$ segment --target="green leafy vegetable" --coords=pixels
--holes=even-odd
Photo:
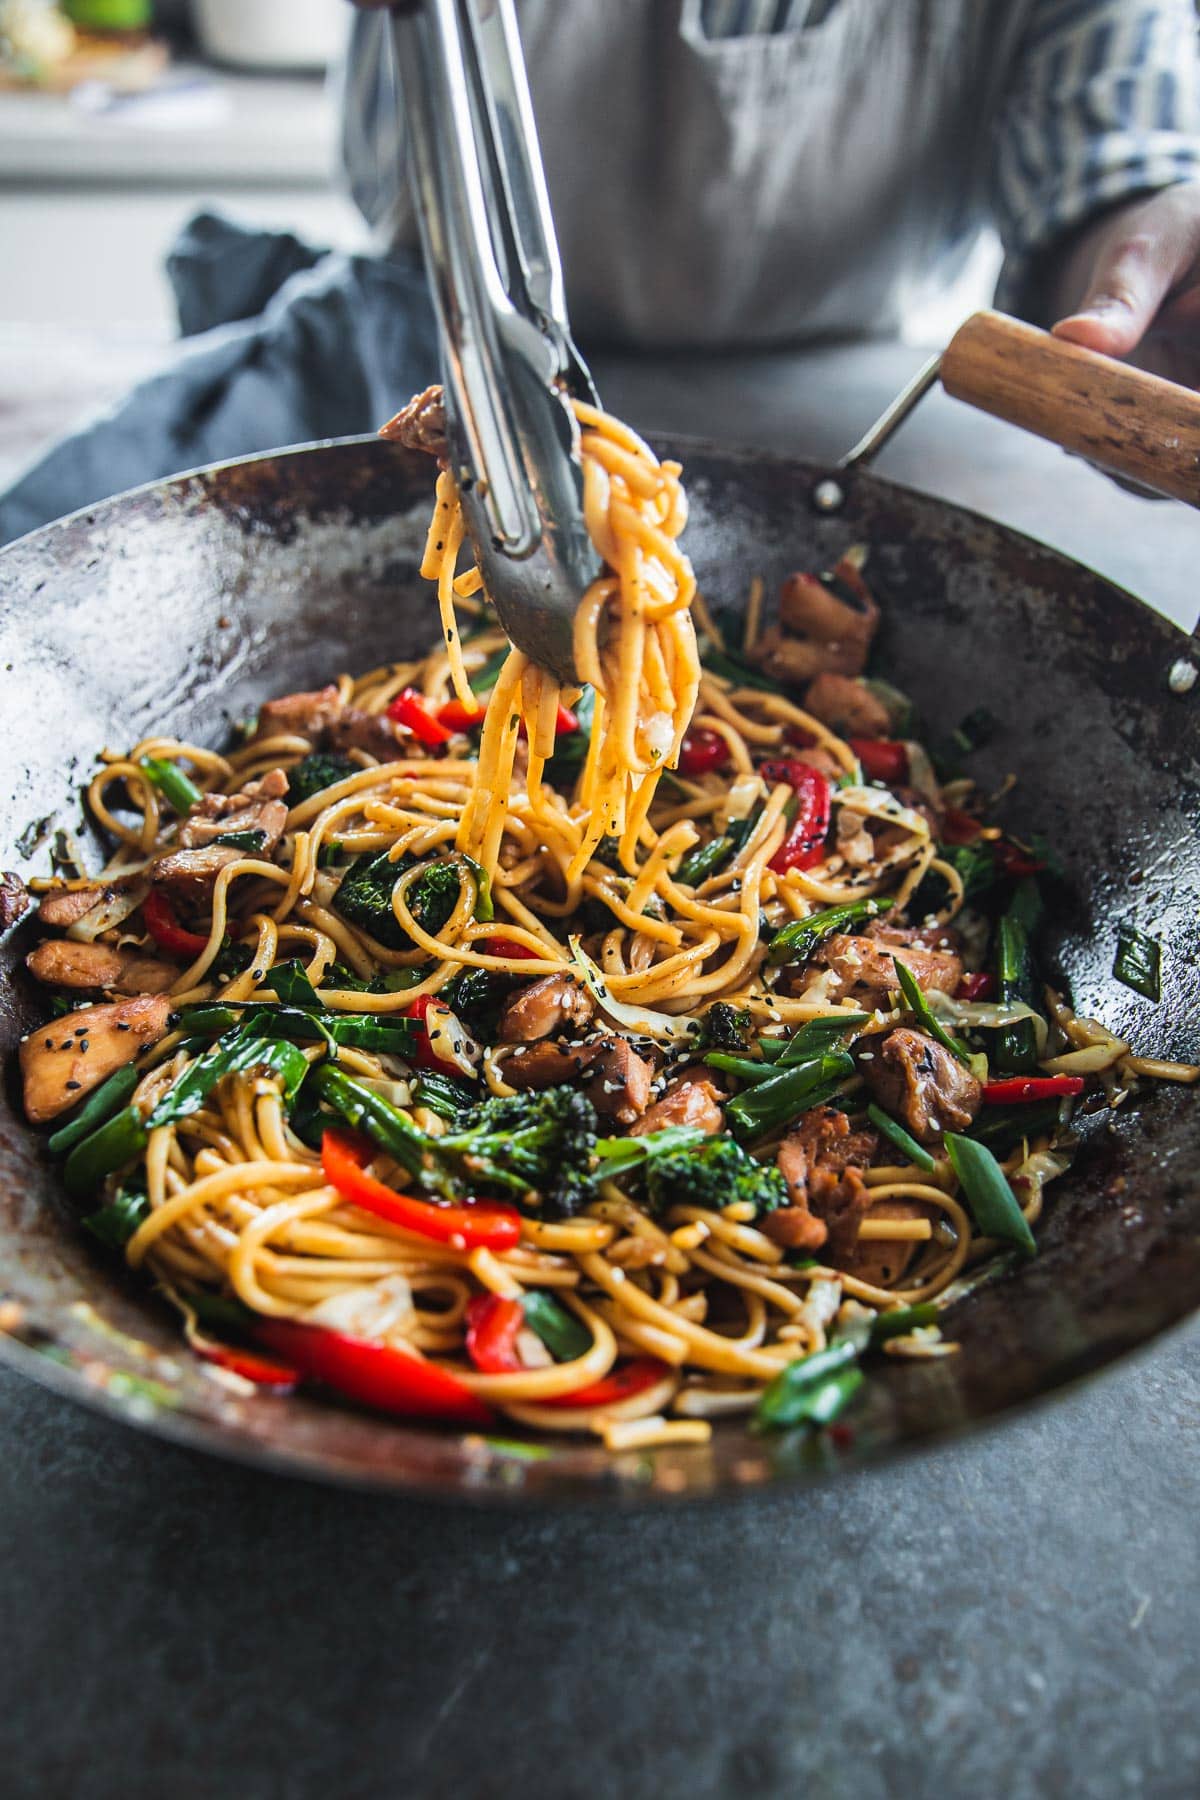
[[[1155,1003],[1161,1002],[1161,944],[1128,923],[1118,925],[1118,944],[1112,971],[1114,978],[1129,988]]]
[[[970,1055],[963,1045],[943,1028],[932,1013],[928,1001],[912,973],[899,958],[893,957],[899,987],[908,1010],[912,1013],[919,1027],[941,1044],[966,1066],[970,1067]]]
[[[534,1289],[522,1295],[522,1305],[527,1323],[558,1362],[573,1362],[586,1354],[592,1345],[592,1336],[582,1322],[550,1295]]]
[[[64,1156],[78,1143],[90,1135],[111,1116],[125,1106],[141,1078],[134,1064],[127,1064],[105,1080],[75,1109],[67,1121],[56,1129],[48,1140],[48,1148],[52,1156]]]
[[[859,1351],[853,1342],[845,1341],[791,1361],[769,1383],[759,1401],[755,1417],[758,1430],[781,1429],[806,1422],[827,1423],[853,1396],[861,1384],[861,1375],[855,1368]],[[858,1381],[840,1384],[836,1391],[826,1396],[825,1389],[833,1387],[833,1379],[848,1373],[858,1374]]]
[[[266,841],[266,833],[259,829],[230,830],[217,836],[213,841],[217,845],[233,848],[250,856],[263,851]]]
[[[253,1029],[253,1021],[246,1021],[222,1037],[184,1070],[151,1111],[146,1124],[151,1128],[175,1122],[200,1110],[215,1087],[230,1074],[258,1070],[280,1076],[285,1100],[293,1098],[308,1071],[308,1062],[302,1049],[288,1038],[270,1038],[259,1035]]]
[[[322,1003],[303,966],[297,959],[274,966],[269,973],[269,983],[283,1005],[312,1010],[320,1010]]]
[[[953,1167],[965,1194],[976,1225],[982,1234],[1014,1245],[1030,1257],[1036,1254],[1036,1242],[1006,1177],[991,1151],[976,1140],[947,1131],[945,1141]]]
[[[148,1140],[148,1133],[139,1113],[132,1107],[125,1107],[71,1149],[63,1169],[64,1186],[73,1197],[80,1197],[94,1191],[107,1176],[134,1160],[144,1149]]]
[[[923,1146],[874,1102],[868,1106],[868,1117],[878,1130],[894,1144],[908,1160],[924,1171],[931,1172],[936,1168],[935,1159]]]
[[[288,769],[288,803],[291,808],[297,807],[327,788],[361,771],[358,765],[345,755],[314,751]]]
[[[987,1107],[973,1126],[969,1135],[976,1141],[990,1149],[996,1157],[1005,1157],[1021,1142],[1054,1130],[1061,1122],[1065,1107],[1060,1099],[1048,1099],[1006,1108]]]
[[[793,921],[774,934],[769,948],[767,962],[773,965],[808,962],[826,938],[861,920],[873,917],[884,909],[876,899],[865,899],[826,909],[802,920]]]
[[[202,792],[176,764],[169,760],[143,756],[139,765],[151,783],[162,793],[174,810],[183,817],[204,798]]]
[[[144,1188],[130,1183],[121,1186],[107,1202],[94,1212],[84,1217],[82,1223],[94,1236],[111,1249],[123,1250],[150,1212],[149,1198]]]
[[[1032,1006],[1036,996],[1032,963],[1026,927],[1019,912],[1010,911],[998,922],[996,942],[996,966],[998,997],[1002,1004],[1021,1003]],[[996,1031],[993,1042],[992,1061],[999,1070],[1026,1073],[1036,1070],[1038,1062],[1038,1045],[1034,1020],[1023,1018]]]

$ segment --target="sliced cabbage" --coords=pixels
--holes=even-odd
[[[143,902],[150,890],[150,882],[148,878],[111,891],[94,907],[71,925],[65,934],[68,938],[81,942],[93,942],[103,933],[122,923]]]
[[[700,1022],[686,1017],[678,1017],[620,1001],[612,996],[605,975],[596,963],[583,951],[578,936],[569,939],[573,965],[602,1011],[631,1034],[650,1037],[669,1043],[694,1042],[701,1030]]]
[[[483,1055],[483,1048],[473,1037],[454,1012],[440,1000],[432,999],[429,1004],[423,1020],[433,1054],[468,1076],[474,1075]]]

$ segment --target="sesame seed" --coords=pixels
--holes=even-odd
[[[68,1080],[65,1084],[66,1089],[72,1091],[80,1089],[82,1085],[79,1081],[73,1080]]]

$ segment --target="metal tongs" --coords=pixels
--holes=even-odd
[[[567,397],[597,401],[590,375],[570,336],[561,267],[512,0],[406,0],[393,11],[393,44],[411,150],[412,189],[442,340],[448,442],[468,529],[488,593],[512,642],[566,683],[574,681],[573,620],[582,593],[601,568],[584,523],[578,429]]]

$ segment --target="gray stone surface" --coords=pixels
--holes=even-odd
[[[1199,1779],[1196,1469],[1200,1448],[1200,1328],[1192,1327],[1105,1378],[988,1433],[806,1493],[632,1516],[485,1514],[327,1490],[223,1465],[140,1437],[0,1375],[3,1660],[0,1669],[0,1791],[41,1800],[175,1800],[513,1796],[784,1797],[1193,1796]]]
[[[310,1800],[585,1797],[876,1797],[1193,1796],[1200,1788],[1197,1480],[1200,1451],[1200,1325],[1194,1324],[1086,1387],[983,1434],[811,1491],[636,1516],[487,1514],[328,1490],[224,1465],[132,1434],[0,1373],[0,1796],[38,1800]],[[1118,496],[1089,471],[936,397],[889,455],[894,473],[1019,523],[1139,588],[1180,619],[1194,617],[1195,517]],[[605,397],[643,424],[832,455],[854,436],[915,359],[913,352],[830,352],[799,370],[726,364],[606,373]]]

